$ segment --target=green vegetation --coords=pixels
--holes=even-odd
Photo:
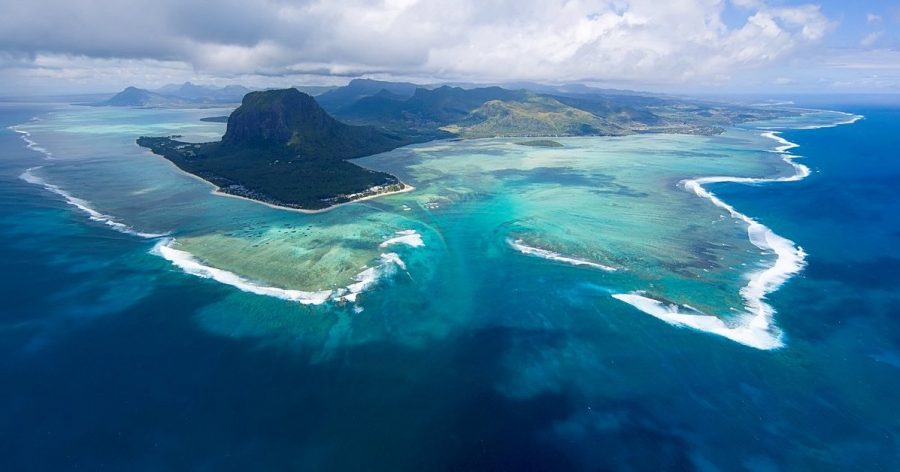
[[[445,86],[430,90],[419,87],[409,99],[383,88],[350,104],[343,103],[332,111],[336,117],[349,123],[376,126],[399,134],[438,138],[451,136],[469,138],[504,136],[550,136],[621,135],[644,133],[717,134],[726,126],[741,122],[784,116],[785,110],[730,105],[679,98],[618,91],[601,91],[583,87],[576,93],[551,94],[491,87],[468,89]],[[338,94],[341,88],[330,93]]]
[[[213,183],[223,192],[288,207],[308,209],[318,209],[374,194],[403,189],[403,185],[395,176],[362,168],[345,160],[386,151],[413,142],[406,138],[385,133],[369,127],[344,125],[325,113],[311,97],[294,89],[247,93],[241,106],[229,117],[227,130],[221,142],[192,144],[165,137],[140,137],[137,143],[170,160],[181,169]]]
[[[106,101],[90,104],[94,106],[133,107],[188,107],[209,106],[238,103],[249,90],[245,87],[233,85],[220,88],[196,85],[189,82],[179,85],[168,85],[153,91],[132,87],[128,87]]]
[[[629,132],[623,127],[585,111],[565,105],[550,97],[532,96],[520,101],[508,101],[494,100],[486,102],[471,112],[460,124],[458,134],[464,137],[524,136],[567,136],[590,135],[623,135]]]
[[[638,133],[672,133],[713,134],[734,123],[785,116],[785,110],[736,106],[672,97],[576,87],[576,93],[560,89],[543,93],[494,87],[467,89],[445,86],[433,89],[417,88],[414,84],[355,80],[347,86],[326,91],[317,99],[348,125],[335,119],[314,98],[293,88],[245,94],[241,105],[227,119],[227,131],[219,143],[190,144],[171,138],[140,137],[137,143],[170,160],[182,169],[210,181],[228,193],[295,208],[317,209],[375,194],[404,188],[395,176],[360,168],[347,160],[387,151],[404,145],[442,138],[469,138],[507,136],[540,137],[598,135],[616,136]],[[146,103],[155,99],[152,93],[131,88],[113,100],[117,104]],[[216,91],[186,84],[176,89],[183,97],[204,97]],[[555,141],[537,140],[519,144],[542,147],[562,146]],[[218,121],[225,117],[210,117],[203,120]]]

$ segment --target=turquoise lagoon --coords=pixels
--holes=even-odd
[[[225,125],[198,121],[229,110],[130,110],[4,103],[0,139],[0,266],[5,309],[0,312],[0,379],[3,385],[0,455],[11,470],[122,469],[305,470],[895,470],[899,464],[897,399],[900,335],[896,326],[898,283],[898,164],[890,158],[900,117],[896,109],[850,109],[866,119],[842,126],[856,115],[814,111],[777,122],[747,124],[713,137],[666,135],[559,139],[563,148],[528,148],[511,139],[432,142],[362,159],[359,164],[397,174],[416,190],[307,215],[211,194],[212,188],[135,145],[136,136],[179,134],[195,142],[218,138]]]
[[[703,186],[729,180],[751,184],[799,180],[809,175],[806,166],[794,163],[790,143],[770,129],[815,127],[854,121],[854,115],[814,110],[794,118],[731,129],[719,136],[659,135],[558,139],[563,148],[531,148],[509,138],[432,142],[358,160],[359,165],[394,173],[417,190],[312,214],[278,209],[210,193],[211,187],[134,145],[135,136],[177,134],[190,141],[216,140],[224,131],[224,124],[200,122],[199,118],[228,110],[122,110],[70,108],[14,128],[46,157],[21,177],[62,197],[92,220],[136,236],[156,240],[152,251],[183,271],[262,296],[270,296],[309,305],[329,305],[312,311],[351,308],[356,312],[364,311],[371,290],[390,290],[399,277],[416,293],[413,299],[427,299],[444,289],[453,277],[474,278],[460,273],[474,263],[503,265],[509,259],[568,271],[612,299],[630,304],[673,325],[713,333],[756,348],[771,349],[783,346],[783,336],[764,297],[803,267],[803,250],[719,199]]]

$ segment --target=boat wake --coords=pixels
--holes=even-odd
[[[100,212],[91,207],[89,202],[72,195],[58,186],[50,183],[35,175],[34,171],[39,169],[43,166],[36,166],[28,169],[18,177],[31,184],[38,185],[51,192],[59,196],[63,197],[67,204],[72,205],[88,215],[91,220],[102,223],[119,232],[148,239],[153,239],[163,237],[168,235],[168,233],[153,233],[143,232],[136,230],[132,227],[118,221],[113,217]]]
[[[794,161],[796,156],[788,152],[799,145],[783,138],[778,131],[766,131],[761,135],[779,143],[772,152],[781,154],[783,160],[794,168],[794,173],[789,176],[773,178],[753,178],[717,176],[683,180],[678,184],[683,188],[725,210],[734,218],[747,223],[749,241],[755,246],[776,256],[775,262],[770,267],[749,274],[749,282],[739,291],[745,305],[745,313],[727,321],[715,316],[703,313],[689,306],[669,304],[652,298],[642,291],[617,294],[612,296],[668,323],[719,335],[748,346],[766,350],[784,347],[783,334],[773,321],[775,309],[765,301],[767,295],[775,291],[791,277],[801,271],[805,265],[805,252],[792,241],[775,233],[769,228],[732,207],[703,186],[710,184],[725,182],[750,184],[798,181],[810,176],[810,168]],[[848,119],[834,124],[815,125],[793,129],[807,129],[824,128],[853,123],[864,117],[850,114]]]
[[[330,301],[355,303],[361,293],[372,288],[382,279],[396,274],[398,269],[406,270],[406,265],[396,253],[382,253],[376,264],[363,270],[354,277],[355,282],[345,287],[330,290],[306,291],[280,288],[252,281],[231,272],[204,264],[191,253],[174,248],[175,238],[167,238],[159,241],[150,253],[163,257],[185,273],[235,287],[244,292],[273,297],[306,305],[320,305]]]

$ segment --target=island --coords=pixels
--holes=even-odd
[[[342,87],[327,89],[314,98],[296,88],[250,92],[243,96],[240,106],[227,117],[208,117],[201,120],[228,122],[221,142],[189,143],[174,137],[139,137],[138,144],[171,161],[181,170],[214,184],[218,192],[290,209],[318,211],[345,203],[410,189],[394,175],[367,169],[350,162],[354,159],[384,152],[406,145],[440,139],[464,139],[510,137],[533,138],[519,145],[549,148],[563,145],[548,138],[567,136],[620,136],[642,133],[716,134],[736,123],[780,117],[796,112],[778,108],[727,104],[687,98],[583,87],[574,89],[512,90],[497,86],[468,88],[445,86],[429,88],[409,84],[357,79]],[[146,103],[146,91],[130,89],[118,97],[122,103]],[[188,84],[177,89],[182,97],[203,97],[214,92]]]
[[[351,201],[407,190],[408,186],[392,175],[363,168],[347,160],[387,151],[416,141],[410,138],[385,132],[372,127],[347,125],[336,120],[323,110],[311,96],[292,88],[248,93],[240,105],[228,118],[226,132],[220,142],[188,143],[169,137],[139,137],[138,144],[167,159],[184,171],[211,183],[223,194],[242,197],[285,208],[305,210],[320,210]]]
[[[99,102],[82,104],[84,105],[102,107],[164,108],[201,107],[212,107],[239,103],[244,95],[251,90],[238,84],[219,88],[208,86],[196,85],[190,82],[179,85],[170,84],[155,90],[149,90],[130,86],[106,100]]]

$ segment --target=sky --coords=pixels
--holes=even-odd
[[[0,0],[0,95],[20,95],[110,92],[131,85],[148,88],[188,81],[213,85],[241,84],[254,87],[347,83],[353,76],[428,83],[449,82],[496,83],[528,81],[554,84],[580,82],[600,86],[658,91],[730,93],[900,93],[900,0],[613,0],[609,1],[553,0],[73,0]]]

